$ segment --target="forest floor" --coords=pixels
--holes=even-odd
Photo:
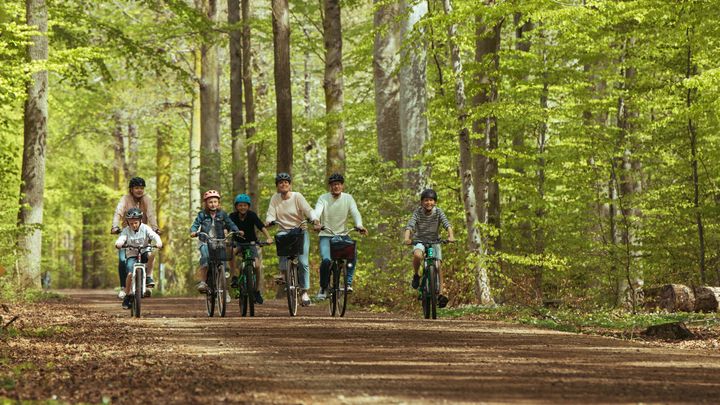
[[[145,299],[143,319],[132,319],[111,291],[74,291],[62,291],[69,298],[34,304],[7,304],[0,311],[6,322],[17,314],[18,318],[0,339],[0,400],[56,400],[64,402],[107,403],[473,403],[717,403],[720,392],[720,351],[710,345],[683,347],[671,342],[640,342],[531,328],[504,323],[462,319],[426,321],[415,317],[350,311],[345,318],[329,318],[325,304],[299,309],[298,317],[289,318],[284,300],[269,300],[257,308],[257,318],[240,318],[237,301],[232,302],[226,318],[207,318],[202,297]]]

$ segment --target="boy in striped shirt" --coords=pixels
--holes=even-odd
[[[404,239],[404,243],[408,245],[412,244],[411,233],[415,239],[425,241],[434,241],[439,240],[439,229],[441,225],[448,231],[448,242],[455,242],[453,231],[451,225],[444,212],[437,205],[437,195],[435,191],[431,189],[425,189],[420,196],[420,207],[414,210],[411,218],[405,228]],[[421,242],[413,246],[413,265],[414,273],[412,281],[412,288],[417,289],[420,281],[419,270],[424,258],[424,246]],[[433,244],[438,262],[442,260],[441,244]],[[440,307],[444,307],[447,303],[447,298],[441,295],[439,299]]]

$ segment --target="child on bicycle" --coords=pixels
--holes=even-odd
[[[139,208],[131,208],[125,213],[125,218],[128,225],[121,231],[119,236],[115,243],[117,249],[127,248],[125,261],[126,271],[126,277],[124,287],[125,295],[123,299],[122,307],[125,309],[130,309],[130,295],[132,280],[132,271],[138,255],[138,250],[145,246],[149,245],[150,241],[154,241],[157,248],[162,248],[162,242],[158,234],[152,230],[150,226],[142,223],[143,213]],[[148,250],[144,249],[141,254],[141,263],[148,263]]]
[[[404,243],[408,245],[412,244],[411,234],[414,234],[414,239],[425,241],[435,241],[439,240],[439,229],[441,225],[447,230],[449,242],[455,242],[453,231],[451,225],[444,212],[437,205],[437,195],[435,191],[431,189],[425,189],[420,196],[420,207],[414,210],[412,215],[405,229],[404,236]],[[411,285],[413,289],[418,289],[420,282],[419,269],[423,262],[425,247],[421,242],[413,246],[413,265],[414,273]],[[442,256],[441,247],[439,243],[433,245],[438,261],[438,271]],[[438,301],[438,306],[442,308],[446,306],[448,301],[447,297],[439,294]],[[442,285],[442,275],[440,284]]]
[[[239,232],[238,228],[225,211],[220,208],[220,195],[218,191],[214,190],[208,190],[203,195],[204,209],[199,212],[190,229],[191,233],[191,237],[196,237],[200,231],[207,234],[211,238],[224,238],[226,230],[233,232]],[[205,293],[207,290],[207,275],[209,260],[209,251],[207,243],[199,243],[200,259],[199,268],[200,280],[197,286],[198,292]]]
[[[235,210],[229,216],[233,223],[237,226],[240,231],[240,235],[235,235],[234,240],[237,243],[249,243],[258,241],[255,229],[260,229],[266,238],[266,243],[271,244],[272,239],[267,229],[256,213],[250,210],[251,200],[247,194],[240,194],[235,197],[234,204]],[[257,271],[257,289],[255,292],[255,302],[259,304],[263,304],[263,299],[261,294],[263,283],[263,277],[262,264],[257,245],[250,247],[255,259],[255,267]],[[235,256],[241,253],[239,247],[234,248],[230,264],[232,276],[231,287],[238,288],[238,278],[236,268],[236,260]]]

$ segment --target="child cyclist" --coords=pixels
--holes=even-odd
[[[235,235],[234,241],[240,243],[249,243],[258,241],[255,228],[259,229],[264,235],[268,244],[272,244],[272,239],[267,229],[256,213],[250,210],[251,200],[247,194],[240,194],[235,197],[234,204],[235,210],[229,216],[233,223],[237,226],[240,231],[240,235]],[[257,271],[257,284],[258,288],[255,292],[255,302],[259,304],[263,304],[263,299],[261,294],[263,283],[263,275],[261,259],[259,255],[257,245],[251,247],[255,260],[255,264]],[[241,253],[239,247],[235,247],[230,264],[232,275],[231,287],[238,288],[238,280],[236,268],[236,255]]]
[[[439,239],[439,229],[441,225],[448,231],[448,242],[455,242],[453,231],[451,225],[444,212],[437,205],[437,195],[435,191],[431,189],[425,189],[420,196],[420,207],[414,210],[411,218],[405,228],[404,237],[404,243],[408,245],[412,244],[411,233],[416,240],[429,241],[435,241]],[[424,253],[425,247],[421,242],[413,246],[413,265],[414,273],[412,281],[412,288],[417,289],[420,281],[419,270],[424,258]],[[438,261],[442,261],[442,254],[440,244],[433,245]],[[438,303],[441,308],[446,306],[448,301],[447,297],[440,295],[438,298]],[[440,283],[442,286],[442,278]]]
[[[225,235],[225,230],[233,232],[239,232],[238,228],[229,217],[227,213],[220,208],[220,195],[218,191],[214,190],[208,190],[203,195],[203,199],[205,208],[199,212],[190,229],[191,233],[191,237],[196,237],[199,232],[204,232],[211,238],[223,239]],[[198,292],[205,293],[207,290],[207,274],[209,259],[209,251],[207,243],[201,243],[199,247],[200,253],[200,266],[199,270],[200,276],[200,281],[197,286]]]
[[[131,208],[125,213],[125,218],[128,225],[123,229],[115,243],[116,249],[127,248],[125,264],[126,268],[126,278],[124,286],[124,290],[125,294],[123,300],[122,307],[126,309],[130,308],[130,293],[132,282],[132,270],[134,265],[137,260],[138,250],[142,248],[141,259],[141,263],[148,263],[148,250],[142,247],[149,245],[150,240],[155,241],[155,245],[158,249],[162,247],[162,243],[158,234],[151,229],[151,227],[141,222],[143,217],[143,212],[137,208]]]

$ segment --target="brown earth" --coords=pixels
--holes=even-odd
[[[0,398],[45,400],[54,398],[66,402],[159,403],[458,403],[466,402],[513,403],[718,403],[720,396],[720,352],[657,347],[615,339],[556,332],[483,321],[465,320],[425,320],[394,315],[380,315],[350,311],[344,319],[328,318],[324,304],[299,309],[299,317],[289,318],[284,301],[268,301],[257,309],[257,318],[240,318],[236,300],[230,305],[227,318],[206,318],[203,298],[152,298],[144,301],[144,318],[132,320],[111,291],[68,291],[69,300],[21,306],[10,305],[7,312],[21,316],[13,325],[20,334],[0,339]]]

